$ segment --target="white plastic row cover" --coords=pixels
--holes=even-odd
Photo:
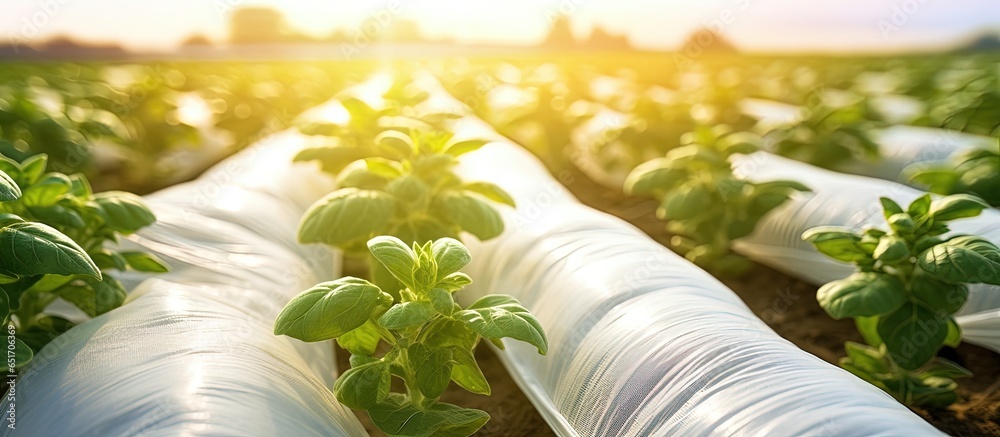
[[[279,435],[296,436],[365,436],[365,431],[351,411],[337,403],[330,390],[336,371],[330,343],[309,344],[272,334],[273,319],[292,296],[319,281],[339,276],[339,259],[331,251],[298,245],[294,239],[298,222],[307,205],[332,189],[329,180],[310,165],[292,165],[291,159],[307,140],[298,134],[276,134],[226,160],[195,181],[164,190],[146,198],[159,221],[131,238],[127,245],[154,252],[166,260],[173,271],[150,278],[130,274],[121,277],[131,292],[126,305],[75,327],[42,350],[17,382],[15,399],[6,398],[3,409],[16,408],[16,428],[0,427],[0,435],[49,436],[182,436]]]
[[[467,303],[488,293],[508,293],[517,297],[542,322],[550,342],[549,356],[539,356],[534,349],[511,341],[499,355],[515,379],[556,432],[563,436],[775,435],[936,435],[936,430],[886,394],[842,370],[798,349],[768,328],[723,284],[623,221],[579,204],[528,152],[503,139],[466,156],[460,169],[467,179],[494,182],[511,193],[519,207],[503,210],[507,230],[498,238],[485,243],[467,240],[474,259],[467,271],[476,281],[459,297]],[[455,129],[473,135],[495,138],[495,132],[479,119],[465,118]]]

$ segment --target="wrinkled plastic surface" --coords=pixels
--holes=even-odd
[[[159,221],[130,238],[126,245],[154,252],[166,260],[173,271],[150,278],[133,274],[121,277],[131,291],[127,305],[79,325],[43,349],[16,384],[16,431],[3,427],[0,435],[51,436],[216,436],[229,435],[346,436],[366,435],[351,411],[337,403],[330,390],[336,371],[329,342],[309,344],[272,334],[273,319],[292,296],[319,281],[332,279],[339,274],[338,258],[324,249],[297,245],[295,235],[299,218],[308,204],[330,190],[330,181],[311,166],[291,164],[292,155],[307,142],[303,136],[282,132],[222,162],[195,181],[168,189],[146,198]]]
[[[758,223],[753,234],[734,243],[735,250],[759,262],[816,285],[843,278],[853,273],[853,266],[832,259],[816,251],[812,244],[802,240],[801,235],[810,228],[827,225],[844,226],[859,230],[868,227],[885,228],[879,197],[888,197],[905,206],[925,192],[885,180],[843,174],[825,170],[767,153],[761,152],[747,156],[733,158],[735,172],[750,180],[759,182],[778,179],[790,179],[806,183],[813,191],[809,193],[797,193],[788,201],[762,218]],[[1000,352],[1000,287],[984,284],[970,285],[969,301],[959,312],[956,320],[963,329],[963,340],[986,347]],[[969,234],[981,236],[996,244],[1000,244],[1000,211],[986,208],[979,217],[956,220],[948,224],[954,234]]]
[[[913,164],[946,162],[952,157],[964,151],[972,149],[987,149],[996,150],[1000,145],[1000,138],[971,134],[947,129],[901,125],[894,125],[883,129],[872,130],[873,138],[878,145],[880,158],[876,160],[855,159],[845,165],[841,170],[848,173],[907,183],[908,176],[904,170]],[[745,113],[759,120],[765,126],[776,126],[800,119],[805,108],[772,101],[757,99],[746,99],[741,102],[741,107]],[[913,104],[883,96],[875,100],[897,112],[908,112],[905,106]]]
[[[772,435],[937,435],[936,430],[883,392],[840,369],[806,353],[774,333],[750,311],[734,293],[710,275],[660,245],[629,224],[579,204],[546,171],[539,162],[518,146],[501,140],[464,157],[461,170],[467,179],[496,182],[514,197],[519,209],[502,208],[507,229],[502,236],[485,243],[466,238],[474,259],[466,270],[476,281],[458,296],[466,303],[489,293],[513,294],[540,320],[549,338],[549,356],[539,356],[533,347],[511,341],[499,355],[518,383],[559,436]],[[489,137],[490,129],[478,119],[466,118],[457,128]]]

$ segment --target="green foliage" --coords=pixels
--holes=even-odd
[[[724,127],[712,129],[704,128],[685,136],[685,146],[672,150],[664,157],[642,164],[630,173],[625,182],[624,191],[630,195],[651,197],[661,201],[656,216],[668,221],[667,228],[672,234],[671,246],[691,261],[717,274],[728,276],[742,274],[752,265],[748,260],[731,252],[730,247],[732,240],[750,235],[760,218],[784,202],[796,191],[809,191],[803,184],[791,181],[750,182],[735,175],[728,159],[731,155],[751,153],[757,149],[758,138],[752,134],[728,132]]]
[[[349,146],[344,144],[304,150],[296,160],[319,160],[325,170],[336,174],[339,189],[314,204],[305,214],[299,230],[299,241],[306,243],[322,243],[343,248],[356,253],[364,250],[364,242],[376,235],[392,235],[407,241],[420,243],[446,237],[457,238],[463,230],[482,240],[494,238],[503,231],[503,221],[491,203],[515,204],[509,195],[496,185],[484,182],[464,183],[453,171],[458,156],[482,147],[487,142],[479,140],[454,141],[450,133],[439,131],[411,130],[407,133],[392,129],[379,132],[368,141]]]
[[[893,395],[899,401],[908,405],[944,406],[957,401],[955,378],[971,375],[966,369],[935,356],[942,345],[957,346],[962,335],[952,316],[967,300],[969,283],[1000,284],[1000,248],[977,236],[941,236],[949,232],[947,222],[979,215],[988,205],[977,197],[961,194],[932,200],[929,194],[916,199],[905,210],[889,198],[880,198],[889,230],[868,229],[860,233],[847,228],[821,227],[811,229],[802,235],[826,256],[857,265],[857,272],[847,278],[828,283],[818,290],[817,299],[826,312],[835,319],[853,318],[868,346],[851,343],[846,345],[847,357],[841,360],[842,367]]]
[[[907,168],[904,173],[911,183],[915,183],[926,187],[929,191],[939,194],[970,194],[981,198],[993,206],[1000,206],[1000,143],[994,150],[984,149],[973,149],[957,154],[947,162],[942,164],[930,163],[915,164]]]
[[[23,366],[32,355],[50,341],[73,326],[71,322],[61,318],[44,314],[45,308],[57,298],[61,298],[93,317],[117,308],[125,301],[125,289],[115,278],[103,275],[101,271],[129,269],[150,272],[163,272],[167,269],[163,262],[150,254],[138,252],[115,252],[103,247],[106,242],[116,242],[119,235],[129,234],[154,222],[155,218],[139,198],[129,193],[120,192],[92,193],[86,178],[79,174],[68,176],[58,173],[46,173],[47,155],[35,155],[20,163],[0,155],[0,284],[2,305],[0,309],[4,323],[14,323],[19,351],[17,366]]]
[[[350,277],[319,284],[292,299],[275,320],[275,335],[286,335],[305,341],[335,340],[351,353],[351,368],[338,378],[333,389],[337,399],[347,407],[367,411],[373,423],[387,435],[410,436],[469,436],[489,421],[488,413],[440,402],[440,398],[451,381],[472,392],[489,395],[490,388],[474,358],[474,349],[482,337],[502,347],[501,338],[510,338],[526,342],[536,347],[540,354],[546,354],[548,342],[539,323],[514,297],[503,295],[486,296],[464,309],[454,301],[453,294],[471,281],[460,271],[472,258],[462,243],[449,237],[410,246],[399,239],[391,236],[378,236],[367,242],[370,253],[404,288],[393,290],[398,299],[370,282]],[[392,392],[392,378],[398,378],[405,385],[405,393]]]
[[[777,154],[825,168],[835,169],[852,160],[875,160],[879,158],[878,146],[870,136],[870,132],[878,125],[873,121],[865,99],[854,104],[843,106],[816,105],[808,108],[805,118],[795,123],[778,128],[768,133],[767,138],[770,150]]]

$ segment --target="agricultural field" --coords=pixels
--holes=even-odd
[[[384,61],[180,62],[119,63],[13,62],[0,64],[0,288],[15,355],[20,427],[45,435],[63,428],[47,411],[64,411],[93,392],[123,404],[147,402],[147,390],[100,369],[101,354],[158,378],[188,378],[193,367],[205,372],[189,383],[226,392],[223,409],[266,408],[274,423],[334,435],[662,435],[703,433],[864,434],[885,432],[1000,436],[1000,54],[847,57],[575,52]],[[118,415],[90,422],[80,432],[134,435],[131,420],[159,423],[164,415],[219,414],[212,406],[179,407],[162,400],[153,417]],[[133,355],[122,351],[152,341],[164,350]],[[155,389],[187,397],[183,379]],[[232,391],[234,374],[247,384]]]

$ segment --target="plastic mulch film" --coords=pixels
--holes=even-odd
[[[749,156],[738,157],[733,160],[735,172],[751,180],[760,182],[779,179],[796,180],[806,184],[813,190],[809,193],[796,193],[790,200],[762,218],[752,234],[733,243],[735,250],[759,262],[816,285],[843,278],[854,272],[852,266],[832,259],[816,251],[812,244],[802,240],[801,235],[811,227],[831,225],[861,229],[872,226],[885,228],[879,197],[888,197],[903,205],[926,193],[903,185],[883,180],[832,172],[767,153],[760,152]],[[956,320],[962,328],[964,341],[1000,351],[1000,287],[983,284],[970,285],[969,300],[959,312]],[[1000,210],[986,209],[977,217],[958,220],[948,223],[954,234],[971,234],[980,236],[1000,245]]]
[[[272,334],[273,319],[292,296],[319,281],[332,279],[339,274],[339,259],[331,252],[294,243],[298,220],[307,205],[330,189],[330,181],[309,165],[292,165],[291,157],[307,140],[302,136],[282,132],[220,163],[200,178],[147,197],[159,221],[123,243],[154,252],[166,260],[173,270],[150,278],[131,274],[121,278],[131,292],[126,305],[75,327],[41,350],[17,382],[14,403],[8,397],[2,408],[16,407],[16,429],[3,428],[0,435],[174,436],[247,435],[326,436],[365,436],[365,431],[351,411],[337,403],[330,389],[337,371],[329,342],[309,344]]]
[[[510,341],[499,355],[517,382],[555,431],[562,436],[761,435],[936,435],[936,430],[885,393],[842,370],[798,349],[762,323],[731,290],[702,270],[653,241],[636,228],[616,218],[581,205],[530,154],[512,143],[500,140],[464,157],[461,170],[468,180],[483,180],[499,184],[517,200],[518,209],[502,208],[507,229],[502,236],[485,243],[466,238],[474,259],[467,271],[476,281],[458,296],[467,303],[489,293],[508,293],[517,297],[543,323],[550,345],[548,356],[539,356],[533,347]],[[466,118],[456,129],[488,137],[492,130],[479,120]]]
[[[948,129],[902,125],[894,125],[885,128],[872,130],[874,141],[878,144],[880,158],[876,160],[862,159],[855,159],[840,168],[843,172],[893,181],[908,183],[908,169],[916,165],[945,163],[953,157],[965,151],[979,149],[997,150],[1000,146],[1000,138],[971,134]],[[744,112],[760,121],[762,125],[774,126],[797,121],[806,109],[802,107],[771,101],[756,99],[746,99],[740,103]]]

